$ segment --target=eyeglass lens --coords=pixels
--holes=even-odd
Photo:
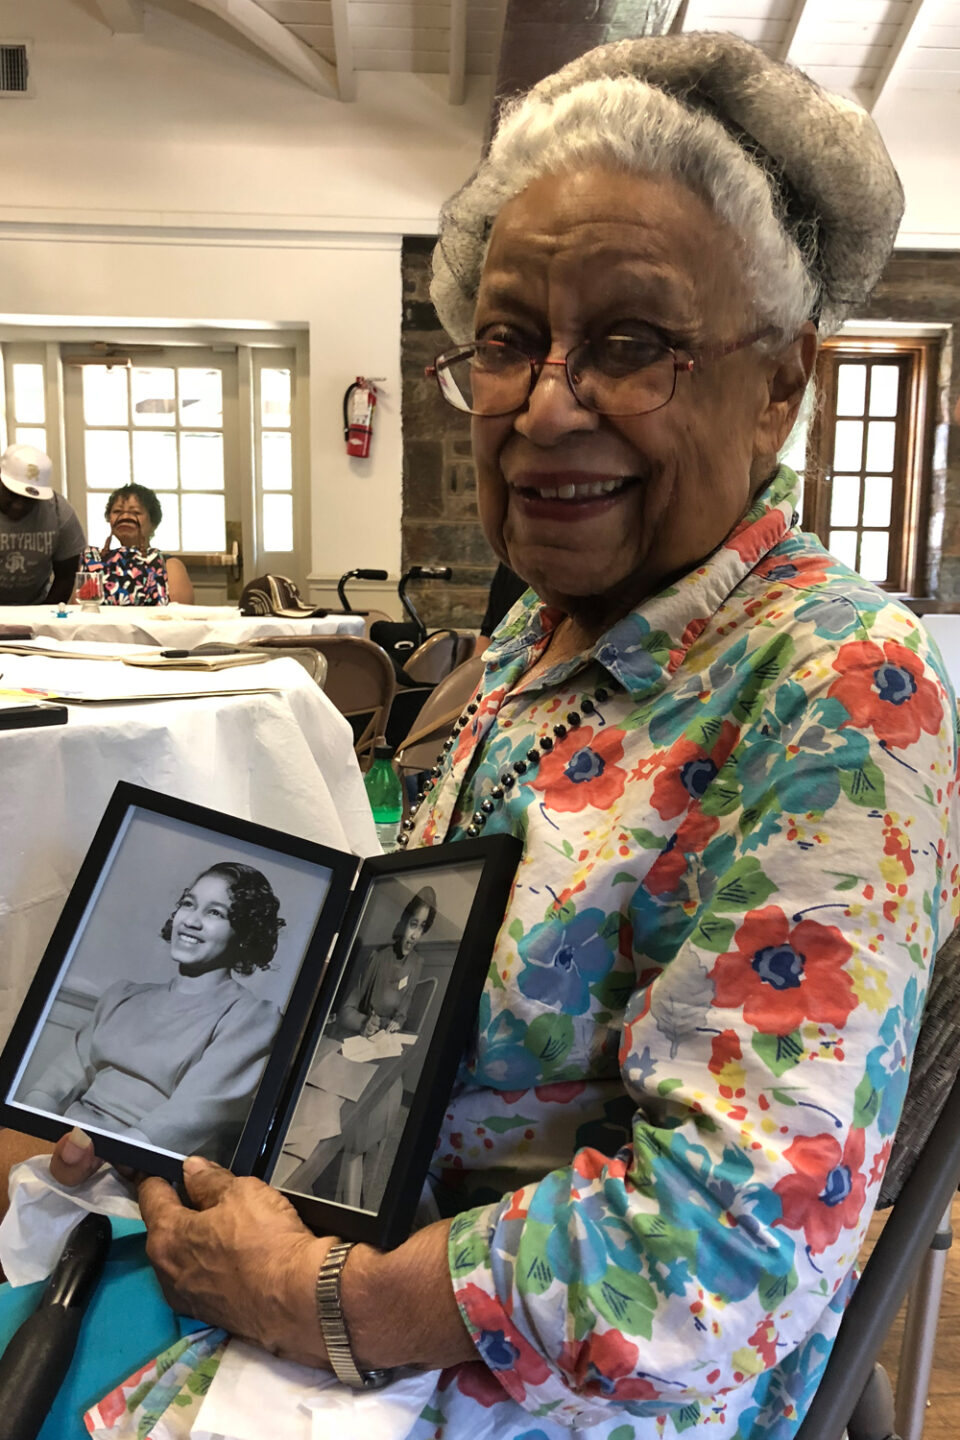
[[[569,352],[565,364],[570,385],[579,403],[594,412],[606,415],[637,415],[659,409],[672,398],[676,382],[676,366],[673,352],[643,337],[605,336],[599,341],[586,341]],[[540,373],[540,366],[519,350],[501,342],[479,342],[439,361],[436,371],[444,397],[456,407],[472,414],[489,417],[508,414],[523,407]]]

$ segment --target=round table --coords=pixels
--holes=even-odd
[[[0,834],[4,836],[0,886],[0,1043],[5,1039],[117,780],[122,779],[359,855],[380,853],[348,723],[295,660],[281,659],[209,673],[143,670],[116,662],[5,655],[2,687],[44,688],[56,691],[182,688],[198,692],[191,698],[69,705],[66,725],[0,731]],[[228,695],[207,693],[235,688],[242,692]]]
[[[300,619],[265,616],[242,616],[234,606],[213,607],[176,604],[154,607],[103,607],[94,611],[83,611],[76,604],[63,607],[66,613],[62,618],[55,607],[43,604],[23,607],[0,606],[0,625],[28,626],[35,637],[49,637],[63,641],[90,640],[189,649],[203,643],[216,642],[241,645],[254,638],[270,636],[364,635],[364,619],[361,615],[338,614]]]

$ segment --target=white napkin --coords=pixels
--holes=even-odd
[[[69,1188],[59,1185],[49,1173],[49,1156],[41,1155],[20,1163],[11,1170],[9,1183],[10,1207],[0,1226],[0,1264],[11,1285],[20,1286],[46,1278],[56,1265],[68,1233],[78,1222],[78,1211],[92,1211],[122,1218],[140,1219],[139,1207],[121,1178],[111,1166],[104,1166],[82,1184]]]
[[[195,1440],[211,1433],[242,1440],[328,1440],[331,1435],[348,1434],[352,1440],[404,1440],[435,1389],[440,1371],[421,1372],[398,1380],[379,1391],[357,1392],[342,1385],[331,1374],[277,1358],[239,1339],[230,1339],[191,1433]]]

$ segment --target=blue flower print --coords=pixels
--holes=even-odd
[[[608,972],[614,959],[610,944],[598,934],[598,928],[605,917],[600,909],[588,909],[567,922],[551,920],[535,925],[519,943],[518,950],[526,966],[519,975],[519,988],[527,998],[539,1001],[558,1011],[577,1015],[586,1013],[590,1002],[589,985]]]
[[[508,1340],[502,1330],[491,1331],[485,1330],[480,1333],[476,1343],[482,1359],[490,1370],[508,1370],[512,1368],[520,1354],[519,1350]]]
[[[751,964],[761,980],[778,991],[799,986],[804,978],[805,956],[795,951],[791,945],[785,943],[780,945],[764,947],[754,954]]]
[[[880,699],[896,705],[900,705],[910,700],[917,691],[917,685],[913,676],[904,668],[886,662],[874,671],[874,687]]]
[[[912,1053],[917,1028],[919,1023],[923,995],[915,977],[911,977],[905,990],[903,1007],[893,1007],[884,1018],[879,1034],[882,1043],[869,1052],[867,1059],[867,1073],[858,1092],[859,1097],[866,1083],[873,1088],[879,1098],[877,1121],[882,1136],[892,1134],[896,1128],[906,1092],[909,1075],[907,1060]]]
[[[566,766],[564,772],[567,778],[574,783],[580,783],[598,778],[604,772],[604,759],[589,747],[583,747],[575,752]]]

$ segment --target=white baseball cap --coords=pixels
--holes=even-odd
[[[53,497],[54,491],[49,482],[52,471],[52,462],[46,454],[33,446],[22,444],[15,444],[8,447],[0,457],[0,480],[6,488],[27,498],[46,501]]]

